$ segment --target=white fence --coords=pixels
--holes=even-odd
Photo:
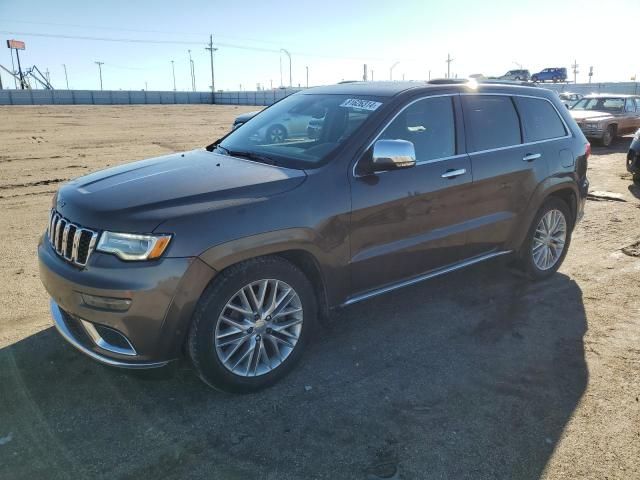
[[[139,104],[212,104],[257,105],[266,106],[300,90],[298,89],[278,89],[276,90],[225,92],[216,92],[214,96],[209,92],[146,91],[106,90],[102,91],[90,90],[0,90],[0,105],[116,105]]]

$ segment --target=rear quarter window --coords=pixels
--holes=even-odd
[[[487,95],[467,95],[462,97],[462,101],[464,109],[468,151],[474,152],[516,145],[521,143],[520,123],[514,105],[510,96]]]
[[[567,135],[564,125],[557,111],[549,101],[542,99],[523,97],[515,97],[514,99],[518,109],[523,128],[524,142],[531,142],[551,139],[563,137]]]

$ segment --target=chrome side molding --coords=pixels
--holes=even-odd
[[[512,250],[493,252],[474,257],[452,265],[431,271],[413,278],[406,280],[361,294],[350,298],[340,306],[348,306],[373,297],[399,289],[408,286],[442,275],[479,263],[486,260],[511,253]]]

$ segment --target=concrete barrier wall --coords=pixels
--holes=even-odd
[[[142,91],[110,90],[99,91],[95,90],[0,90],[0,105],[116,105],[139,104],[210,104],[214,103],[221,104],[267,106],[301,89],[278,89],[266,91],[254,91],[216,92],[214,96],[209,92]]]

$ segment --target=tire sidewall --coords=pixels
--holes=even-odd
[[[314,292],[310,282],[303,273],[287,260],[267,257],[232,267],[206,289],[196,309],[189,335],[189,354],[202,380],[213,388],[223,391],[235,393],[246,393],[262,389],[275,383],[289,372],[299,360],[316,324],[317,307]],[[291,286],[299,296],[303,310],[303,321],[301,333],[296,346],[283,363],[270,372],[256,377],[242,377],[234,374],[223,365],[216,352],[214,341],[214,333],[219,317],[228,301],[242,288],[253,281],[274,278],[285,282]]]
[[[570,246],[573,228],[573,222],[569,207],[565,202],[558,198],[551,197],[545,201],[536,214],[521,248],[520,255],[520,259],[527,274],[534,280],[539,280],[547,278],[556,273],[562,264],[566,256]],[[535,265],[532,252],[534,235],[538,225],[543,216],[549,211],[554,209],[561,211],[565,218],[567,232],[566,233],[565,244],[564,249],[560,257],[554,266],[547,270],[541,270]]]

